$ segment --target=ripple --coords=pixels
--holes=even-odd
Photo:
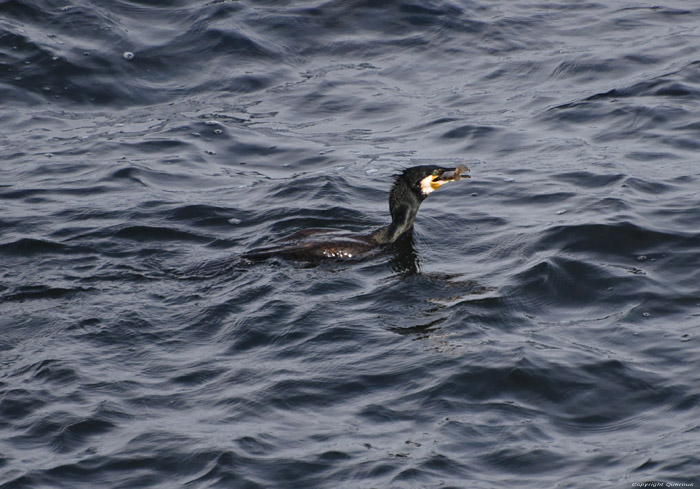
[[[560,249],[566,252],[591,252],[597,255],[621,255],[634,256],[641,253],[660,252],[671,249],[676,244],[685,241],[684,237],[677,234],[653,230],[630,222],[620,222],[613,224],[578,224],[554,226],[545,231],[538,241],[543,249]]]
[[[0,253],[11,255],[23,256],[27,256],[47,254],[82,254],[91,251],[88,247],[68,245],[61,243],[42,239],[22,238],[13,242],[9,243],[0,244]]]
[[[152,226],[127,226],[116,231],[113,236],[119,238],[142,242],[173,241],[183,241],[208,242],[209,238],[189,232],[171,228]]]
[[[70,297],[76,294],[93,291],[93,289],[80,287],[72,288],[65,288],[40,285],[35,285],[31,286],[20,286],[10,291],[0,295],[0,302],[7,301],[16,301],[23,302],[29,300],[39,300],[43,299],[48,300]]]
[[[599,188],[609,186],[624,181],[626,175],[620,174],[598,174],[587,171],[577,171],[573,172],[567,172],[554,175],[554,179],[573,184],[580,187],[589,188]]]

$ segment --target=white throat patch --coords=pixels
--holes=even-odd
[[[434,191],[434,189],[432,186],[433,176],[429,175],[421,180],[420,187],[421,185],[421,192],[425,195],[427,195]]]
[[[421,192],[426,196],[435,190],[441,185],[446,182],[434,181],[435,176],[429,175],[420,181]]]

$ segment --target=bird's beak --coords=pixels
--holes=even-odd
[[[460,163],[455,169],[444,171],[438,175],[432,177],[432,181],[430,181],[430,185],[434,191],[444,184],[453,181],[458,181],[462,178],[470,178],[470,175],[467,173],[470,171],[468,167]]]
[[[462,178],[471,178],[468,172],[471,170],[465,165],[461,164],[452,170],[446,171],[435,177],[433,181],[439,185],[451,181],[458,181]]]

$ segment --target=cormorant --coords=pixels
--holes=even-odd
[[[446,168],[430,165],[423,165],[408,168],[396,176],[389,198],[389,208],[392,220],[391,224],[380,228],[367,235],[345,235],[325,229],[313,229],[301,231],[281,239],[279,245],[265,248],[256,249],[242,255],[245,260],[256,261],[277,257],[298,261],[313,262],[329,258],[341,260],[359,260],[388,247],[412,234],[414,221],[421,203],[431,193],[445,183],[471,177],[466,173],[470,171],[464,164],[453,168]],[[323,239],[318,239],[319,233],[324,233]]]

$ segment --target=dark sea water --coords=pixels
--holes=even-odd
[[[653,483],[700,488],[700,3],[689,1],[364,0],[273,1],[113,0],[0,0],[0,488],[355,488],[631,488]],[[244,264],[238,255],[308,226],[368,231],[388,223],[388,192],[395,172],[416,164],[469,165],[473,178],[443,187],[422,204],[409,253],[379,255],[365,261],[313,265],[276,260]]]

